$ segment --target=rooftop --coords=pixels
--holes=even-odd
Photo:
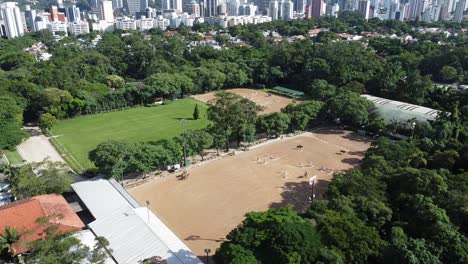
[[[44,231],[48,226],[38,223],[36,219],[47,217],[49,218],[49,223],[58,225],[58,230],[62,232],[76,231],[84,228],[84,224],[74,212],[63,197],[57,194],[49,194],[34,197],[11,203],[0,207],[0,233],[7,227],[16,228],[18,232],[28,232],[23,234],[20,241],[13,245],[17,254],[19,254],[27,251],[27,243],[34,241],[45,236]]]
[[[392,121],[404,122],[413,119],[420,121],[425,121],[432,120],[436,119],[440,112],[441,111],[421,106],[398,101],[388,99],[374,96],[370,95],[360,95],[366,98],[370,101],[373,102],[376,109],[375,110],[379,115],[382,118],[387,122],[394,122]]]
[[[96,235],[105,237],[109,242],[109,246],[112,250],[111,254],[118,263],[133,264],[153,256],[159,256],[166,260],[167,263],[182,264],[180,263],[197,264],[202,263],[178,237],[161,221],[152,212],[141,206],[114,180],[96,179],[98,180],[83,181],[72,184],[73,189],[96,219],[88,225]]]

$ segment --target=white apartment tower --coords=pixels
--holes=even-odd
[[[105,0],[100,2],[100,10],[99,8],[100,15],[100,19],[105,21],[108,22],[114,22],[113,8],[112,1],[109,1]]]
[[[24,29],[21,12],[20,11],[20,7],[16,6],[16,2],[7,2],[3,3],[0,3],[0,13],[1,33],[8,38],[15,38],[24,35]]]

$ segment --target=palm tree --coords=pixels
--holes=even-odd
[[[0,250],[7,249],[9,255],[14,256],[16,252],[12,245],[20,240],[22,234],[18,233],[17,229],[15,227],[11,228],[7,226],[7,227],[4,228],[4,234],[0,234]]]

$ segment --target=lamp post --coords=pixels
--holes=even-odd
[[[148,217],[150,217],[149,212],[149,208],[150,204],[149,200],[146,200],[147,215],[147,221],[149,225],[150,220],[149,222],[150,218]]]
[[[211,249],[207,248],[205,248],[204,251],[206,254],[206,263],[209,264],[209,254],[211,251]]]
[[[415,130],[416,122],[414,122],[411,124],[412,132],[411,139],[413,139]]]
[[[183,166],[185,167],[186,165],[186,141],[185,128],[184,124],[185,126],[185,119],[181,119],[182,134],[183,140],[183,144],[184,158],[184,162]]]

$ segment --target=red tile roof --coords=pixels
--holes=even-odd
[[[44,231],[47,227],[36,222],[37,218],[50,217],[49,222],[53,224],[58,224],[58,231],[65,232],[75,231],[83,229],[85,225],[67,203],[63,196],[56,194],[48,194],[34,197],[22,200],[0,207],[0,233],[4,232],[5,227],[16,228],[18,232],[27,232],[22,235],[21,240],[13,245],[16,250],[16,254],[27,252],[27,243],[45,237]]]

